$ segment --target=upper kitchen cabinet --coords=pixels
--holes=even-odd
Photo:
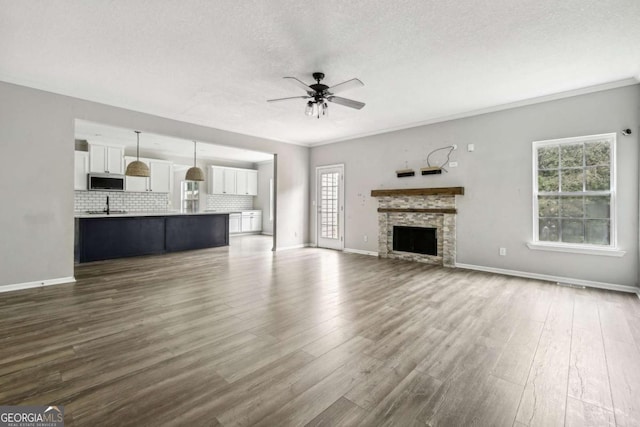
[[[249,175],[248,186],[248,191],[250,195],[258,196],[258,172],[256,169],[255,171],[251,171]]]
[[[216,166],[210,166],[209,181],[210,194],[236,194],[236,169]]]
[[[150,171],[150,191],[164,193],[169,193],[171,190],[172,168],[172,163],[167,161],[151,160],[149,161]]]
[[[147,192],[168,193],[171,191],[172,169],[172,163],[168,161],[140,158],[140,160],[148,166],[150,170],[150,177],[140,177],[126,176],[126,182],[125,191],[130,192]],[[126,165],[136,160],[136,158],[126,156],[125,161]]]
[[[225,168],[223,171],[224,178],[223,183],[223,194],[236,194],[236,170],[228,168]]]
[[[95,173],[101,173],[124,174],[125,167],[124,164],[124,147],[118,146],[112,146],[93,143],[89,143],[89,152],[90,172]]]
[[[253,170],[239,169],[236,172],[236,194],[243,195],[251,195],[253,196],[257,195],[258,181],[257,175],[257,171]]]
[[[210,194],[246,195],[257,195],[257,171],[253,170],[234,168],[215,166],[211,166],[209,176],[209,182]]]
[[[125,191],[130,192],[144,192],[149,191],[149,178],[145,177],[125,176]],[[136,157],[125,157],[125,163],[127,167],[131,162],[136,161]],[[149,163],[143,159],[139,159],[148,166],[149,166]]]
[[[211,166],[209,176],[209,188],[210,194],[224,194],[224,168],[213,166]]]
[[[89,172],[89,153],[82,151],[75,151],[74,170],[74,190],[87,190],[87,175]]]

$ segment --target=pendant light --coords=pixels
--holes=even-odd
[[[140,131],[134,131],[137,136],[137,159],[129,164],[126,169],[125,174],[126,176],[145,177],[150,177],[150,172],[149,167],[143,162],[139,160],[139,137]]]
[[[185,180],[190,181],[204,181],[205,179],[203,170],[197,167],[196,164],[196,141],[192,141],[194,142],[194,166],[188,169],[185,176]]]

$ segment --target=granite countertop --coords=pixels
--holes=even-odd
[[[106,213],[100,213],[74,212],[74,218],[100,218],[123,217],[137,217],[160,216],[166,216],[205,215],[228,214],[232,212],[221,211],[209,212],[191,212],[169,211],[151,211],[147,212],[133,211],[132,212],[118,213],[111,213],[107,215]]]
[[[74,215],[75,218],[97,218],[120,217],[135,217],[158,216],[197,215],[233,214],[235,213],[239,214],[243,212],[261,212],[261,210],[225,211],[223,210],[207,210],[200,212],[183,212],[175,210],[170,211],[134,211],[121,213],[113,212],[108,215],[105,213],[99,213],[75,212]]]

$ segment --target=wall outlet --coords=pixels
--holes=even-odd
[[[499,255],[502,256],[506,256],[507,254],[507,249],[505,248],[500,248],[499,251]]]
[[[368,236],[366,235],[363,236],[364,242],[368,242]]]
[[[453,150],[457,150],[458,146],[457,148],[457,144],[453,144],[453,146],[452,144]]]
[[[449,165],[450,168],[458,167],[458,162],[456,161],[452,162],[450,162]]]
[[[475,149],[475,145],[473,144],[468,144],[467,147],[468,152],[473,152]]]

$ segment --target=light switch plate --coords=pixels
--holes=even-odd
[[[475,149],[475,145],[473,144],[468,144],[467,147],[468,152],[473,152]]]

